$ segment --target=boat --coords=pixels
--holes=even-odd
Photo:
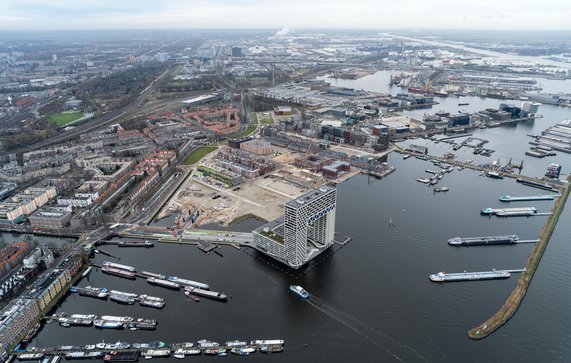
[[[73,351],[65,354],[65,358],[69,360],[74,359],[84,359],[87,353],[83,351]]]
[[[225,348],[218,347],[214,347],[212,348],[208,348],[204,350],[204,354],[207,355],[221,355],[227,352]]]
[[[110,300],[123,304],[130,305],[135,304],[135,298],[124,295],[110,294],[109,297]]]
[[[77,287],[71,287],[69,291],[73,293],[77,293],[81,296],[84,296],[97,298],[102,299],[107,299],[108,295],[108,293],[100,291],[95,291],[97,290],[92,289]]]
[[[145,295],[140,295],[139,298],[139,304],[142,306],[147,306],[157,308],[163,308],[165,306],[165,302],[162,298]]]
[[[187,355],[197,355],[201,354],[202,351],[199,349],[187,349],[182,348],[175,350],[174,355],[175,357],[180,359],[185,357]]]
[[[265,353],[273,353],[282,352],[283,350],[283,346],[279,345],[265,345],[260,347],[260,352]]]
[[[107,362],[134,362],[138,360],[138,353],[136,352],[118,352],[114,351],[104,356],[103,360]]]
[[[500,208],[496,209],[492,208],[483,208],[480,213],[483,215],[494,215],[503,217],[522,216],[531,216],[537,214],[538,210],[534,207],[524,207],[520,208]]]
[[[289,289],[294,293],[303,298],[306,299],[309,297],[309,293],[299,285],[290,285]]]
[[[146,271],[141,271],[141,275],[142,274],[149,277],[154,277],[160,279],[166,279],[166,276],[161,274],[158,274]]]
[[[203,339],[196,342],[198,343],[198,347],[203,348],[209,348],[218,347],[220,344],[217,342],[212,341]]]
[[[78,326],[90,326],[93,324],[93,320],[87,319],[77,319],[65,318],[61,318],[57,320],[62,327]]]
[[[89,285],[84,287],[86,289],[94,291],[107,293],[109,290],[107,288],[101,287],[93,287]]]
[[[137,277],[136,276],[135,272],[132,272],[121,269],[110,267],[104,267],[100,270],[104,273],[121,277],[130,279],[134,279]]]
[[[111,350],[119,350],[128,349],[131,347],[130,343],[126,342],[121,342],[119,341],[115,343],[109,343],[105,344],[104,349]]]
[[[80,276],[85,277],[91,272],[92,268],[92,266],[89,266],[82,274],[82,275]]]
[[[147,283],[154,285],[176,290],[180,289],[180,285],[177,283],[170,281],[151,277],[147,279]]]
[[[530,181],[520,178],[519,177],[516,181],[525,185],[534,187],[547,190],[553,191],[557,191],[557,189],[551,185],[546,183],[544,184],[536,182]]]
[[[154,243],[151,241],[145,240],[144,242],[138,241],[119,241],[118,244],[119,247],[143,247],[147,248],[154,247]]]
[[[98,328],[103,329],[123,329],[124,327],[124,323],[116,321],[108,321],[99,319],[94,321],[93,320],[93,325]]]
[[[148,357],[152,358],[153,357],[166,357],[170,356],[171,353],[170,349],[150,349],[148,350],[143,352],[140,354],[146,358],[144,359],[149,359]]]
[[[36,335],[39,330],[42,324],[38,323],[34,325],[34,326],[26,335],[22,340],[23,343],[27,343],[28,342]]]
[[[268,345],[284,345],[285,343],[285,341],[281,339],[275,339],[271,340],[252,340],[250,343],[250,345],[257,346]]]
[[[144,343],[133,343],[132,346],[135,349],[153,349],[164,348],[166,345],[166,343],[162,341],[152,341],[154,342]]]
[[[114,321],[118,322],[127,323],[133,321],[134,319],[133,317],[125,316],[113,316],[105,315],[100,317],[103,320],[110,321]]]
[[[441,272],[436,273],[429,276],[429,279],[434,282],[445,282],[468,281],[488,280],[493,279],[506,279],[511,276],[510,272],[503,270],[491,270],[493,271],[475,272],[449,273]]]
[[[157,323],[155,320],[143,319],[142,319],[137,321],[129,323],[127,326],[130,330],[155,330],[156,328]]]
[[[107,352],[95,351],[93,352],[88,352],[85,356],[85,358],[90,359],[99,359],[104,357],[106,353]]]
[[[186,291],[184,292],[185,296],[186,296],[190,299],[196,302],[198,302],[201,300],[196,296],[191,293],[192,292]]]
[[[445,192],[449,191],[449,188],[447,187],[436,187],[438,188],[434,188],[434,192]]]
[[[215,300],[226,302],[227,300],[227,295],[213,291],[190,287],[191,286],[186,286],[184,291],[194,295],[196,295]],[[189,296],[189,294],[185,295]]]
[[[496,172],[487,172],[486,175],[487,177],[497,179],[503,179],[504,177],[500,174]]]
[[[40,360],[45,357],[43,353],[25,353],[23,354],[18,355],[18,359],[21,360]]]
[[[256,348],[250,347],[234,347],[236,348],[232,348],[231,351],[232,354],[241,355],[243,356],[248,355],[256,351]]]
[[[97,315],[93,314],[73,314],[68,318],[75,319],[81,319],[92,320],[97,318]]]
[[[448,240],[448,244],[456,246],[484,245],[499,244],[512,244],[516,243],[520,238],[516,235],[506,235],[502,236],[493,236],[471,237],[467,237],[463,238],[459,237],[455,237]]]
[[[405,160],[411,157],[413,155],[409,154],[407,154],[403,156],[403,160]]]
[[[134,293],[131,293],[114,290],[110,290],[109,293],[111,294],[127,296],[129,297],[136,298],[138,297],[138,295]]]
[[[417,178],[416,181],[419,182],[426,184],[430,183],[431,180],[430,179],[422,178]]]
[[[210,286],[207,284],[199,282],[186,279],[179,278],[176,276],[168,276],[167,279],[169,281],[174,282],[178,284],[183,285],[195,287],[206,290],[210,290]]]
[[[528,201],[547,200],[553,200],[559,195],[545,195],[529,196],[513,197],[508,195],[504,195],[499,198],[499,200],[503,202],[522,201]]]
[[[226,341],[224,345],[228,347],[242,347],[247,345],[249,344],[245,341],[233,340],[235,341]]]
[[[104,262],[103,262],[102,266],[107,267],[114,268],[130,272],[136,272],[136,270],[134,267],[117,263],[106,261]]]
[[[458,106],[465,106],[469,105],[469,103],[458,103]]]

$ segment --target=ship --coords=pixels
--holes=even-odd
[[[135,298],[139,297],[138,296],[137,294],[133,293],[124,292],[115,290],[110,290],[109,292],[110,294],[119,295]]]
[[[187,292],[191,294],[200,296],[211,299],[220,301],[225,302],[227,301],[227,295],[213,291],[200,289],[201,288],[195,288],[189,286],[185,287],[185,292]]]
[[[267,345],[281,345],[285,344],[285,341],[281,339],[275,339],[271,340],[252,340],[250,343],[250,345],[258,346]]]
[[[109,267],[127,271],[132,272],[136,272],[136,270],[134,267],[117,263],[106,261],[102,263],[104,267]]]
[[[546,183],[544,184],[536,182],[530,181],[520,178],[519,177],[516,181],[525,185],[530,186],[537,188],[553,191],[557,191],[557,189],[551,185]]]
[[[434,282],[445,282],[468,281],[488,280],[493,279],[506,279],[511,276],[510,272],[503,270],[492,270],[494,271],[474,272],[450,273],[440,272],[429,276],[429,279]]]
[[[60,326],[64,327],[77,326],[90,326],[93,324],[93,320],[88,319],[84,319],[74,318],[75,319],[69,318],[60,318],[58,321],[60,325]]]
[[[147,279],[147,283],[154,285],[176,290],[180,289],[180,285],[177,283],[171,281],[159,279],[157,278],[151,277]]]
[[[303,298],[306,299],[309,297],[309,293],[299,285],[290,285],[289,289],[294,293]]]
[[[151,241],[145,240],[144,242],[138,241],[122,241],[118,242],[118,246],[121,247],[145,247],[147,248],[154,247],[154,243]]]
[[[142,274],[148,277],[153,277],[159,279],[166,279],[166,276],[161,274],[158,274],[146,271],[141,271],[141,275]]]
[[[109,295],[109,299],[118,303],[122,304],[131,305],[135,304],[136,301],[135,298],[126,295],[118,294],[113,294],[113,293]]]
[[[175,350],[173,355],[174,357],[179,359],[183,359],[188,355],[197,355],[201,354],[202,351],[199,349],[184,349],[183,348]]]
[[[230,347],[242,347],[248,345],[248,342],[244,341],[235,340],[233,341],[228,341],[224,343],[225,346]]]
[[[123,323],[127,323],[133,321],[134,319],[133,317],[125,316],[115,316],[105,315],[100,317],[101,320],[110,321],[114,321]]]
[[[85,277],[91,272],[92,268],[92,266],[89,266],[82,274],[82,275],[80,276]]]
[[[184,292],[185,296],[186,296],[190,299],[196,302],[198,302],[201,300],[196,296],[191,293],[192,292],[186,291]]]
[[[520,238],[516,235],[507,235],[503,236],[495,236],[473,237],[469,237],[463,238],[459,237],[455,237],[448,240],[448,244],[455,246],[463,246],[480,245],[503,244],[515,244]]]
[[[255,352],[256,350],[256,348],[250,347],[236,347],[231,349],[231,353],[234,354],[243,356],[248,355]]]
[[[84,296],[97,298],[102,299],[107,299],[109,293],[98,291],[91,289],[76,287],[71,287],[69,291],[73,293],[77,293],[81,296]]]
[[[556,196],[557,195],[545,195],[529,196],[525,196],[515,197],[507,195],[503,195],[498,199],[503,202],[524,201],[529,201],[550,200],[554,200]]]
[[[42,353],[26,353],[18,355],[18,359],[21,360],[41,360],[44,356],[44,354]]]
[[[260,352],[265,353],[275,353],[282,352],[283,350],[283,346],[279,345],[265,345],[260,347]]]
[[[94,326],[101,329],[123,329],[124,327],[124,323],[116,321],[109,321],[98,319],[93,322]]]
[[[149,349],[149,350],[142,352],[142,356],[144,356],[146,360],[147,359],[154,357],[166,357],[170,356],[171,353],[170,349]]]
[[[42,324],[38,323],[34,325],[34,326],[26,335],[22,340],[23,343],[27,343],[28,342],[36,335],[39,330]]]
[[[69,316],[71,317],[69,318],[74,319],[83,319],[92,320],[97,318],[97,315],[93,314],[73,314]]]
[[[110,354],[104,356],[103,360],[107,362],[134,362],[138,360],[138,353],[136,352],[110,352]]]
[[[179,278],[176,276],[168,276],[166,280],[177,283],[181,285],[191,286],[206,290],[210,290],[210,286],[207,284],[195,281]]]
[[[487,172],[486,176],[490,178],[499,179],[503,179],[504,177],[500,174],[496,172]]]
[[[133,343],[132,346],[135,349],[155,349],[164,348],[166,345],[166,343],[161,341],[152,341],[154,342],[144,343]]]
[[[527,216],[532,216],[539,211],[534,207],[524,207],[522,208],[501,208],[497,209],[491,208],[483,208],[480,213],[483,215],[494,215],[504,217]]]
[[[145,306],[157,308],[162,308],[165,306],[165,302],[162,298],[145,295],[140,295],[139,298],[139,303],[141,306]]]
[[[440,187],[438,188],[434,188],[434,192],[445,192],[449,191],[449,188],[447,187]]]
[[[136,276],[135,272],[132,272],[121,269],[110,267],[102,267],[102,272],[113,275],[125,278],[131,279],[135,279],[137,277]]]

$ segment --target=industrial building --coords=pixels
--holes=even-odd
[[[72,217],[72,208],[69,206],[44,206],[38,210],[29,217],[30,225],[34,227],[47,228],[57,229],[65,227],[68,224]]]
[[[295,269],[299,268],[330,247],[334,242],[336,206],[336,189],[329,186],[324,186],[307,193],[287,203],[284,208],[284,216],[253,231],[254,241],[254,247],[269,256]]]

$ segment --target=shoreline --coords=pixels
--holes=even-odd
[[[505,302],[496,313],[481,324],[473,328],[467,332],[468,337],[473,340],[479,340],[485,338],[495,332],[501,327],[515,314],[522,302],[545,250],[559,220],[559,217],[563,211],[571,190],[571,186],[567,185],[561,196],[557,201],[553,209],[553,213],[549,218],[542,230],[540,236],[540,241],[536,243],[529,255],[524,271],[519,278],[516,286]],[[571,181],[570,177],[567,181]]]

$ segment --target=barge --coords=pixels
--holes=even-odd
[[[507,202],[528,201],[533,201],[550,200],[554,200],[557,195],[547,195],[525,196],[521,196],[517,197],[506,195],[504,195],[499,198],[499,201],[503,202]]]
[[[537,214],[538,210],[534,207],[524,207],[520,208],[496,208],[498,209],[490,208],[483,208],[480,213],[483,215],[487,215],[489,216],[494,215],[503,217],[526,216],[531,216]]]
[[[473,272],[450,273],[440,272],[434,274],[430,274],[429,279],[433,282],[446,282],[469,281],[489,280],[496,279],[506,279],[511,276],[510,272],[503,270],[491,270],[493,271]]]
[[[520,238],[516,235],[507,235],[503,236],[493,236],[471,237],[467,237],[463,238],[459,237],[455,237],[448,240],[448,244],[455,246],[463,246],[482,245],[505,244],[515,244]]]

